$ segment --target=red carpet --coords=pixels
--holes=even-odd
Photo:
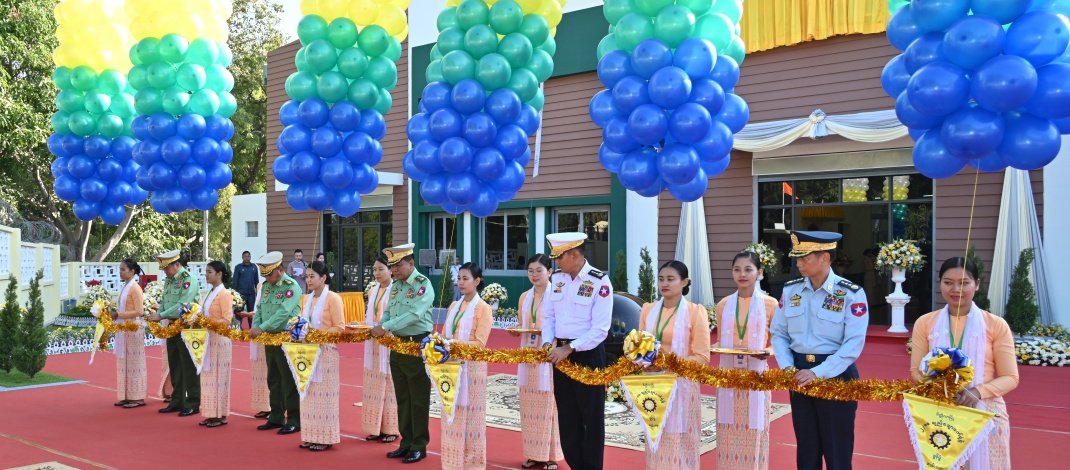
[[[91,367],[86,353],[50,357],[44,371],[88,381],[82,384],[0,393],[0,469],[53,461],[79,468],[175,468],[234,467],[298,468],[309,465],[352,466],[359,462],[390,468],[439,468],[439,421],[432,419],[430,457],[417,465],[403,465],[384,456],[397,446],[363,441],[360,426],[360,408],[351,405],[361,400],[362,345],[343,345],[342,443],[325,452],[314,454],[298,448],[299,435],[282,436],[254,429],[261,421],[248,418],[255,412],[249,408],[249,363],[247,346],[235,343],[231,424],[211,430],[197,426],[200,417],[178,418],[175,414],[161,415],[155,411],[164,405],[152,398],[148,406],[130,410],[114,407],[115,395],[114,355],[100,353]],[[1070,368],[1025,367],[1020,368],[1021,385],[1007,397],[1012,428],[1012,457],[1015,468],[1049,468],[1053,462],[1070,462],[1070,408],[1063,391],[1070,388]],[[856,469],[917,469],[905,428],[899,403],[861,403],[856,426]],[[858,365],[864,377],[894,378],[907,376],[907,359],[902,340],[881,338],[869,342]],[[489,468],[518,468],[522,461],[520,433],[488,427]],[[794,468],[795,441],[789,416],[772,423],[771,469]],[[607,446],[605,468],[643,468],[641,453]],[[149,396],[156,396],[162,347],[149,348]],[[493,332],[490,347],[514,347],[517,340],[500,331]],[[702,468],[717,468],[715,451],[703,455]],[[491,373],[515,373],[515,366],[491,365]],[[787,393],[774,393],[774,402],[787,403]],[[714,394],[713,388],[704,387],[704,393]]]

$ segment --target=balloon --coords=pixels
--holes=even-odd
[[[703,196],[708,188],[709,178],[702,168],[698,168],[696,174],[689,182],[679,185],[668,185],[668,190],[673,197],[683,202],[691,202],[696,200]]]
[[[711,115],[708,110],[701,105],[696,103],[685,103],[673,111],[669,118],[668,127],[670,134],[675,140],[687,144],[693,144],[703,139],[708,133],[713,120]]]
[[[171,137],[164,140],[160,146],[160,155],[164,162],[171,165],[181,165],[187,162],[191,155],[191,149],[188,141],[179,137]]]
[[[635,141],[643,145],[652,145],[656,144],[664,139],[668,130],[668,120],[663,109],[653,104],[646,104],[638,107],[629,114],[627,127],[629,136]]]
[[[98,216],[100,212],[101,206],[99,202],[90,202],[82,199],[74,200],[73,210],[77,218],[84,221],[92,220]]]
[[[592,97],[589,107],[589,113],[594,123],[600,127],[604,127],[610,119],[619,115],[614,104],[611,90],[601,90]]]
[[[675,143],[668,145],[658,153],[657,162],[658,173],[667,184],[672,185],[686,184],[691,181],[700,169],[698,156],[693,147],[689,145]]]
[[[640,105],[646,104],[651,102],[647,87],[646,81],[634,75],[632,75],[619,80],[612,90],[613,100],[618,112],[625,114],[629,114]]]
[[[340,101],[332,105],[328,114],[329,124],[339,131],[344,133],[353,131],[359,126],[361,118],[361,113],[354,104],[348,101]]]
[[[337,130],[329,126],[325,127],[321,127],[312,132],[311,145],[312,150],[315,154],[325,158],[337,155],[342,150],[342,136]]]
[[[490,53],[479,59],[476,65],[476,70],[475,77],[484,88],[491,90],[503,88],[507,85],[512,72],[507,59],[496,53]]]
[[[621,163],[625,154],[615,152],[609,149],[604,143],[600,145],[599,152],[599,161],[606,170],[612,173],[617,173],[620,169]]]
[[[1010,111],[1024,105],[1029,101],[1037,87],[1038,80],[1036,71],[1032,65],[1023,58],[1011,55],[1002,55],[988,61],[979,68],[971,79],[971,96],[982,107],[991,111],[1000,113]]]
[[[212,166],[205,168],[206,174],[207,176],[206,187],[219,190],[226,187],[232,180],[232,171],[228,165],[221,162],[215,162]]]
[[[287,189],[286,196],[287,203],[295,210],[300,211],[308,210],[309,208],[304,197],[306,186],[304,183],[299,183],[295,184],[291,184]]]
[[[1017,18],[1006,32],[1006,44],[1004,48],[1004,53],[1020,56],[1028,61],[1036,68],[1047,64],[1064,53],[1070,40],[1070,32],[1065,18],[1055,13],[1044,11],[1031,11]]]
[[[349,86],[347,93],[347,99],[355,104],[359,109],[364,110],[373,108],[377,103],[380,97],[378,88],[370,80],[362,78],[353,81]]]
[[[476,152],[471,162],[471,173],[481,180],[487,182],[492,181],[501,176],[505,169],[506,165],[505,158],[498,149],[491,147],[487,147]]]
[[[173,167],[163,162],[157,162],[148,167],[147,177],[156,190],[162,190],[170,188],[174,185],[176,176]]]
[[[515,1],[507,0],[502,0],[494,4],[489,10],[489,25],[499,34],[508,35],[517,31],[521,27],[524,17],[522,9]],[[443,29],[440,24],[440,31]]]
[[[364,77],[369,79],[379,87],[388,90],[392,90],[396,87],[397,81],[397,69],[395,63],[385,57],[380,56],[371,60]]]
[[[331,208],[334,212],[343,217],[351,217],[359,211],[360,207],[360,194],[349,191],[334,191],[331,195]]]
[[[300,102],[293,100],[289,100],[280,107],[279,113],[280,121],[284,127],[298,122],[298,111]]]
[[[298,110],[298,121],[303,125],[309,128],[318,128],[328,123],[330,108],[324,100],[317,98],[311,98],[300,103]]]
[[[275,159],[272,165],[272,172],[276,180],[284,184],[290,185],[296,183],[297,179],[293,176],[292,169],[292,155],[284,154]]]
[[[293,155],[291,159],[291,171],[294,178],[301,182],[309,183],[318,180],[321,169],[321,159],[311,152],[303,151]]]
[[[693,145],[701,161],[706,162],[711,162],[720,160],[729,155],[733,144],[733,136],[732,132],[724,123],[714,120],[711,125],[709,130],[703,139]],[[714,174],[707,172],[712,176]]]
[[[459,26],[464,29],[469,29],[477,25],[485,25],[489,23],[490,10],[489,6],[481,1],[468,0],[458,3],[456,10],[456,19]]]
[[[309,150],[312,131],[306,127],[300,124],[294,124],[285,127],[280,135],[279,142],[283,145],[279,150],[282,152],[291,154],[303,151]]]
[[[734,24],[729,18],[722,14],[716,13],[703,16],[697,19],[694,29],[694,36],[710,41],[714,46],[715,50],[721,52],[728,48],[732,41],[734,34]]]
[[[486,113],[492,117],[499,126],[515,122],[519,116],[522,109],[522,104],[516,93],[511,90],[505,89],[499,89],[491,93],[487,98],[484,109]]]
[[[903,92],[896,100],[896,114],[898,119],[907,127],[913,129],[929,129],[940,125],[944,121],[944,116],[936,116],[923,114],[916,110],[910,102],[907,92]]]
[[[480,112],[469,116],[465,121],[464,125],[463,136],[473,147],[480,148],[490,146],[494,144],[497,131],[497,127],[493,119],[489,115]],[[524,138],[526,140],[526,134]]]
[[[635,73],[631,64],[631,57],[623,51],[617,50],[608,53],[599,60],[597,67],[597,73],[600,81],[608,88],[612,88],[623,78],[631,75]]]
[[[722,89],[727,90],[733,89],[738,82],[740,76],[740,72],[738,64],[734,59],[724,55],[718,55],[715,65],[711,73],[707,78],[712,79],[720,85]]]
[[[712,115],[719,113],[724,106],[725,98],[725,94],[721,86],[715,81],[708,79],[700,79],[692,82],[692,91],[688,101],[701,105]]]
[[[532,44],[543,44],[550,36],[550,27],[546,19],[539,15],[527,14],[523,20],[519,32],[528,37]]]
[[[376,140],[380,140],[385,136],[386,130],[386,125],[382,114],[374,110],[368,110],[362,113],[360,124],[357,130],[367,134]]]
[[[442,142],[439,149],[439,157],[442,167],[447,171],[453,173],[459,173],[467,170],[473,159],[473,150],[466,140],[459,137],[451,137]]]
[[[945,62],[933,62],[918,69],[909,80],[907,89],[908,97],[915,109],[924,114],[935,115],[946,115],[958,109],[968,101],[970,96],[970,81],[962,70],[955,66]]]
[[[68,159],[68,171],[70,175],[79,180],[87,178],[93,175],[96,170],[96,166],[93,160],[83,155],[74,155]]]
[[[924,175],[933,179],[947,178],[959,173],[966,166],[966,161],[951,154],[941,141],[939,130],[934,129],[925,133],[917,142],[912,154],[914,166]]]
[[[504,57],[508,60],[510,66],[515,69],[522,67],[530,61],[534,50],[533,46],[527,37],[518,33],[512,33],[505,36],[498,42],[497,37],[493,36],[497,47],[496,52]]]
[[[1026,105],[1026,109],[1031,113],[1039,117],[1053,119],[1070,117],[1070,64],[1062,63],[1053,63],[1037,69],[1037,88],[1031,99]]]
[[[207,175],[203,167],[195,163],[191,162],[183,165],[178,172],[179,181],[179,185],[183,188],[189,191],[196,191],[202,188],[205,184],[207,180]]]
[[[429,129],[432,137],[439,141],[443,141],[451,137],[459,136],[463,132],[464,118],[456,111],[452,109],[441,109],[430,114]]]
[[[190,192],[192,208],[204,211],[211,210],[218,202],[219,197],[217,191],[207,187],[194,191]]]
[[[969,160],[968,163],[981,171],[988,172],[1001,171],[1007,168],[1008,165],[1003,160],[1001,156],[997,153],[994,152],[979,159]]]
[[[480,184],[477,178],[469,172],[461,172],[459,173],[453,173],[449,175],[446,187],[446,195],[448,200],[459,206],[466,206],[475,201],[479,194],[480,188]]]
[[[615,50],[620,50],[616,42],[615,34],[611,33],[601,39],[596,47],[596,58],[600,60],[609,53]]]
[[[307,185],[304,192],[304,199],[309,209],[317,211],[326,210],[330,208],[331,200],[331,191],[322,183],[318,182],[314,182]]]
[[[698,38],[688,38],[679,44],[673,55],[672,65],[685,71],[691,80],[705,79],[712,71],[716,62],[717,56],[716,52],[712,43],[704,39]]]
[[[493,214],[496,210],[498,206],[498,201],[497,194],[490,186],[481,186],[478,197],[473,201],[469,207],[469,211],[476,217],[487,217]]]
[[[303,101],[317,96],[316,86],[318,81],[312,72],[298,71],[287,78],[285,85],[285,89],[287,94],[292,100]]]
[[[913,74],[923,66],[933,62],[942,61],[946,61],[946,57],[942,50],[943,34],[936,32],[929,32],[919,37],[911,43],[904,52],[904,65],[909,73]]]
[[[517,158],[527,149],[528,141],[528,137],[519,126],[509,124],[500,127],[494,140],[494,147],[500,151],[505,159],[510,160]]]
[[[665,42],[671,47],[675,48],[684,40],[690,36],[694,28],[696,20],[695,14],[686,7],[679,5],[669,5],[658,12],[654,21],[654,32],[655,36]]]
[[[525,175],[523,167],[515,161],[506,163],[505,169],[500,177],[490,182],[491,187],[500,194],[507,194],[516,193],[523,186]],[[503,200],[499,197],[499,201]]]
[[[439,158],[439,151],[438,144],[431,141],[421,141],[416,144],[413,150],[413,165],[421,172],[429,175],[433,175],[443,171]]]
[[[407,124],[406,132],[410,142],[419,142],[431,138],[429,126],[429,116],[425,113],[419,113],[412,117]]]
[[[1000,23],[988,17],[972,15],[961,19],[951,27],[943,37],[943,51],[948,61],[966,70],[974,70],[988,60],[1000,54],[1003,50],[1006,35]]]
[[[321,171],[322,182],[330,189],[335,190],[341,190],[347,188],[353,177],[353,169],[348,160],[342,156],[327,158],[323,160]]]
[[[734,94],[729,93],[725,95],[725,103],[720,112],[716,115],[716,119],[724,123],[734,134],[742,130],[749,118],[750,112],[749,107],[745,100],[739,96]]]
[[[539,78],[531,70],[522,68],[520,69],[514,69],[506,86],[509,90],[515,91],[522,102],[530,102],[537,98],[539,91]]]
[[[464,43],[465,31],[457,27],[451,27],[441,31],[438,38],[438,42],[435,47],[439,53],[443,57],[447,54],[454,51],[464,51]]]
[[[418,170],[412,162],[412,157],[413,151],[410,150],[403,159],[403,171],[411,179],[418,182],[422,182],[427,179],[428,175]]]
[[[458,82],[451,92],[451,100],[456,110],[460,113],[466,115],[474,113],[479,111],[483,108],[486,101],[486,94],[483,87],[478,81],[469,79]]]
[[[420,186],[420,194],[426,204],[439,205],[447,201],[446,191],[446,187],[448,180],[448,173],[437,173],[429,175],[425,181]]]
[[[620,182],[625,188],[633,190],[646,187],[653,183],[658,177],[658,170],[656,162],[658,155],[654,149],[648,148],[631,151],[623,157],[618,175]]]
[[[704,160],[700,161],[700,165],[707,178],[711,178],[724,172],[730,164],[731,160],[730,156],[726,153],[724,158],[713,161],[708,161]]]
[[[654,37],[654,25],[649,16],[633,12],[627,14],[617,23],[613,33],[618,47],[626,52],[632,52],[638,44],[646,40]]]
[[[119,162],[111,158],[101,160],[97,165],[97,176],[105,183],[112,183],[118,181],[123,172],[123,167]]]
[[[998,114],[975,107],[967,107],[956,112],[947,117],[941,129],[941,135],[944,144],[950,153],[960,158],[967,159],[977,159],[994,152],[1004,138],[1004,125],[1002,117]]]
[[[358,43],[363,50],[370,56],[375,57],[382,55],[390,46],[389,40],[390,36],[384,28],[378,25],[371,25],[362,29],[358,36]]]
[[[61,199],[67,201],[73,201],[80,196],[80,183],[74,176],[58,176],[53,186],[56,195]]]
[[[902,53],[889,61],[885,66],[881,74],[881,84],[886,94],[893,97],[897,97],[905,90],[912,75],[906,70]]]
[[[603,129],[603,141],[606,146],[615,152],[620,153],[628,153],[640,147],[640,144],[630,135],[630,131],[627,119],[615,117],[610,120]]]
[[[673,109],[687,102],[692,90],[692,84],[686,73],[681,69],[670,66],[658,70],[650,79],[648,86],[648,91],[651,102],[656,105],[666,109]]]
[[[95,70],[90,67],[82,65],[74,68],[71,72],[70,77],[71,83],[75,89],[83,91],[88,91],[97,87],[99,78]]]
[[[653,74],[663,68],[671,66],[673,62],[673,53],[669,46],[664,42],[658,39],[649,39],[642,42],[636,46],[630,60],[632,70],[643,79],[650,79]]]
[[[967,14],[970,9],[970,0],[913,0],[910,5],[911,13],[919,28],[925,31],[943,31],[947,29],[958,20]]]
[[[1029,8],[1031,2],[1019,0],[971,0],[970,5],[974,15],[982,15],[994,18],[997,21],[1002,24],[1010,23],[1018,18]]]
[[[1051,162],[1058,155],[1061,143],[1061,138],[1058,130],[1051,121],[1025,113],[1009,113],[1004,116],[1005,128],[1004,137],[997,150],[1005,163],[1014,168],[1022,170],[1033,170],[1041,168]]]
[[[454,84],[466,79],[475,78],[476,66],[476,61],[466,51],[453,51],[446,54],[442,60],[442,73],[447,82]]]
[[[358,30],[353,21],[345,17],[340,17],[331,21],[328,26],[327,33],[327,39],[336,49],[346,49],[355,45],[358,35]]]
[[[430,113],[440,109],[453,107],[451,88],[448,84],[441,82],[432,82],[424,90],[421,103],[425,106]]]
[[[498,37],[494,30],[485,24],[476,25],[466,31],[464,38],[464,50],[470,54],[473,58],[478,59],[490,53],[496,52],[498,47]]]
[[[204,38],[197,38],[190,42],[186,50],[185,57],[186,62],[199,65],[202,67],[206,67],[216,63],[219,59],[219,50],[215,42]]]

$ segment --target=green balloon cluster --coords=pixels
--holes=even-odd
[[[73,69],[64,66],[56,69],[53,73],[53,82],[60,91],[54,100],[59,110],[51,117],[51,125],[56,134],[75,134],[82,137],[97,135],[112,138],[122,135],[131,135],[130,126],[137,113],[135,109],[134,90],[128,85],[127,76],[117,70],[107,69],[99,73],[88,66],[79,66]]]
[[[298,35],[302,46],[296,55],[295,62],[298,71],[288,78],[285,85],[286,92],[294,100],[301,102],[311,98],[319,98],[330,104],[348,100],[357,106],[360,110],[373,109],[384,115],[391,109],[393,99],[390,93],[397,85],[398,74],[396,63],[401,55],[401,43],[380,26],[372,25],[359,29],[353,21],[343,16],[328,22],[320,15],[307,15],[298,24]]]
[[[550,26],[543,16],[536,14],[523,14],[522,7],[515,0],[502,0],[489,7],[483,0],[465,0],[454,7],[448,7],[438,15],[437,26],[439,31],[438,42],[431,50],[431,62],[426,71],[427,83],[442,81],[454,85],[466,79],[473,79],[479,82],[488,94],[498,89],[507,88],[515,92],[523,102],[541,111],[545,96],[538,86],[550,78],[554,67],[552,55],[556,52],[556,43],[550,33]]]
[[[133,64],[128,76],[130,86],[137,91],[134,103],[137,112],[142,115],[151,115],[162,112],[175,116],[191,113],[206,116],[217,114],[229,119],[237,110],[237,103],[231,92],[234,86],[234,78],[227,68],[234,59],[227,44],[200,38],[190,41],[177,34],[170,34],[159,38],[144,38],[131,48],[130,57]]]
[[[742,16],[743,9],[741,0],[622,0],[606,0],[603,9],[604,15],[610,24],[609,33],[598,45],[597,55],[600,60],[605,54],[618,49],[630,53],[644,40],[655,38],[665,42],[670,48],[674,48],[690,36],[708,40],[714,45],[716,52],[733,58],[738,64],[742,64],[746,50],[745,45],[739,34],[739,22]]]

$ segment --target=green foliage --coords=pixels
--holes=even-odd
[[[615,260],[610,281],[615,292],[628,292],[627,256],[624,250],[618,250],[615,256]]]
[[[640,257],[642,261],[639,271],[639,284],[637,296],[642,300],[646,302],[651,302],[655,300],[656,291],[655,286],[655,275],[652,263],[652,259],[647,248],[645,247],[640,250]]]
[[[18,304],[17,289],[18,282],[13,273],[9,278],[8,286],[5,292],[4,306],[0,310],[0,368],[9,373],[13,367],[12,356],[17,344],[19,320],[20,318],[20,308]]]
[[[67,316],[74,317],[88,317],[92,316],[91,309],[90,305],[81,304],[77,304],[70,307],[68,311],[64,314]]]
[[[1019,335],[1027,333],[1035,324],[1039,316],[1039,308],[1036,302],[1036,295],[1032,284],[1029,279],[1030,266],[1034,258],[1033,248],[1029,248],[1022,251],[1018,262],[1014,269],[1010,285],[1010,290],[1005,309],[1004,318],[1013,332]]]
[[[25,373],[32,379],[39,372],[43,369],[47,358],[46,351],[48,340],[48,334],[44,326],[44,307],[41,296],[40,282],[43,277],[43,271],[39,269],[35,277],[30,283],[30,292],[25,315],[22,319],[19,330],[19,343],[15,351],[13,361],[16,368]]]
[[[981,309],[987,311],[991,311],[991,301],[988,296],[988,285],[984,280],[984,273],[985,265],[981,258],[976,255],[975,247],[969,246],[966,257],[974,263],[977,268],[979,274],[977,279],[978,287],[974,297],[974,303]]]
[[[452,302],[453,298],[454,284],[452,279],[450,267],[456,263],[454,255],[451,254],[446,256],[446,262],[442,266],[443,279],[441,285],[441,289],[437,292],[439,308],[448,308]]]
[[[16,370],[6,374],[0,374],[0,387],[6,387],[10,388],[64,382],[69,382],[75,379],[67,377],[44,373],[38,373],[32,378],[21,372]]]

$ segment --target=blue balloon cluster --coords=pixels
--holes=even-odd
[[[88,221],[100,216],[105,223],[116,226],[126,218],[125,204],[138,205],[147,200],[148,194],[135,183],[135,178],[141,166],[131,158],[137,141],[127,135],[121,135],[113,139],[99,135],[83,137],[70,133],[65,134],[55,133],[50,136],[47,142],[48,149],[57,157],[53,162],[51,168],[55,177],[54,190],[58,198],[73,203],[74,214],[81,220]]]
[[[709,178],[722,173],[729,164],[734,134],[743,128],[749,117],[749,107],[741,97],[732,93],[739,78],[739,68],[735,60],[725,55],[718,55],[709,40],[693,37],[681,41],[674,50],[659,39],[647,39],[638,44],[631,53],[616,49],[602,57],[597,68],[599,79],[608,89],[597,93],[591,100],[589,112],[594,123],[603,129],[603,143],[599,151],[599,159],[605,169],[617,175],[624,187],[646,197],[653,197],[667,189],[675,199],[687,202],[696,200],[706,192]]]
[[[274,162],[272,168],[275,178],[280,182],[289,185],[286,196],[288,204],[296,210],[331,210],[344,217],[352,216],[361,208],[361,195],[374,191],[379,181],[378,173],[372,168],[382,160],[383,150],[379,141],[386,135],[386,125],[383,116],[374,109],[360,109],[347,99],[330,105],[320,98],[310,98],[303,101],[289,101],[280,108],[280,120],[285,127],[276,143],[281,155]]]
[[[142,189],[152,192],[151,207],[161,215],[189,210],[210,210],[218,203],[218,191],[231,183],[232,174],[229,164],[233,157],[233,150],[228,142],[234,133],[234,126],[230,120],[215,113],[206,117],[191,113],[176,117],[164,111],[148,116],[138,116],[132,123],[132,132],[139,141],[133,148],[133,159],[140,167],[136,173],[136,182]]]
[[[421,183],[420,193],[426,203],[441,206],[452,215],[467,211],[478,217],[490,216],[501,202],[512,200],[525,181],[524,168],[532,157],[527,141],[539,127],[539,116],[534,107],[523,103],[515,91],[507,88],[500,88],[488,93],[476,79],[464,79],[452,86],[442,81],[432,83],[424,89],[419,111],[408,123],[407,134],[414,147],[404,158],[404,171],[412,179]]]
[[[896,114],[917,143],[913,152],[913,163],[922,174],[935,179],[953,176],[969,164],[983,171],[1000,171],[1008,166],[1024,170],[1040,169],[1058,156],[1062,134],[1070,133],[1070,36],[1066,18],[1070,13],[1070,0],[915,0],[894,13],[887,26],[887,36],[892,45],[904,52],[888,62],[881,75],[883,89],[896,100]]]

